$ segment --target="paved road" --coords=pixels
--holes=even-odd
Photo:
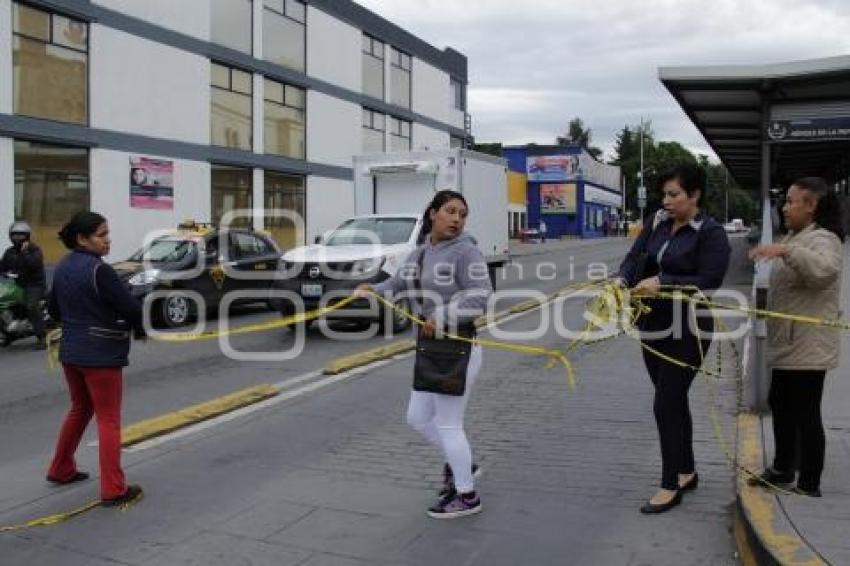
[[[303,354],[287,362],[243,362],[223,356],[216,340],[174,345],[150,341],[134,343],[131,354],[131,364],[125,374],[125,424],[138,421],[260,383],[279,383],[321,368],[331,359],[381,345],[385,341],[381,337],[354,340],[359,334],[344,326],[335,326],[346,340],[329,340],[315,324],[308,332]],[[67,404],[67,394],[60,374],[47,368],[45,354],[31,351],[29,342],[21,342],[0,351],[0,376],[0,426],[5,433],[0,437],[1,471],[9,461],[37,453],[43,459],[43,447],[51,444]],[[597,262],[615,264],[627,245],[623,240],[607,242],[576,243],[573,249],[559,248],[544,256],[517,257],[513,265],[507,268],[497,283],[500,289],[534,289],[551,292],[569,283],[572,278],[584,279],[588,264]],[[234,337],[233,344],[237,349],[251,352],[276,352],[293,347],[295,340],[291,331],[280,329],[267,332]],[[232,318],[232,325],[249,324],[278,318],[274,313],[254,310],[241,313]],[[522,300],[517,296],[504,300],[505,305]],[[538,270],[546,279],[537,279]]]
[[[440,460],[402,421],[411,378],[409,356],[312,393],[285,400],[227,422],[126,455],[127,475],[147,488],[147,499],[126,513],[100,509],[61,525],[0,536],[0,564],[299,564],[734,564],[730,509],[734,494],[731,475],[709,424],[707,387],[696,385],[693,397],[698,465],[703,483],[678,509],[662,517],[641,517],[636,508],[655,488],[659,466],[649,387],[636,345],[625,338],[596,345],[572,356],[581,379],[578,391],[570,392],[560,370],[544,370],[540,360],[497,351],[487,352],[485,366],[468,413],[470,435],[485,473],[479,485],[485,508],[481,515],[458,522],[436,522],[424,516],[439,480]],[[68,509],[96,496],[96,482],[56,490],[40,482],[65,401],[61,384],[39,367],[40,359],[25,351],[2,352],[12,371],[4,371],[0,419],[3,427],[0,499],[0,525]],[[127,423],[255,383],[285,380],[320,367],[323,360],[378,344],[378,339],[354,344],[327,340],[313,332],[305,355],[287,364],[231,362],[219,354],[214,342],[179,347],[153,343],[137,349],[127,379]],[[534,287],[548,292],[563,286],[571,262],[579,274],[589,262],[609,262],[623,254],[626,244],[621,240],[517,260],[528,269],[540,260],[551,261],[562,275],[555,281],[542,281],[510,275],[501,288]],[[289,339],[283,330],[244,338],[248,347],[268,347]],[[724,380],[716,383],[723,415],[734,412],[734,384]],[[540,317],[533,314],[505,323],[504,329],[528,331]],[[564,347],[564,339],[550,329],[536,342],[551,347]],[[79,455],[82,467],[96,470],[96,451],[85,446]],[[579,320],[581,305],[571,303],[563,319]],[[250,313],[239,320],[250,321],[267,315]]]

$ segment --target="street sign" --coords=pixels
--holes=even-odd
[[[642,185],[637,188],[637,196],[640,202],[640,200],[641,200],[645,201],[647,196],[646,191],[646,187]]]
[[[646,199],[644,198],[638,198],[638,208],[643,209],[646,207]]]
[[[845,140],[850,139],[850,115],[840,117],[818,118],[787,120],[773,120],[769,123],[767,131],[768,138],[772,141],[780,141],[784,142],[791,141],[832,140]]]

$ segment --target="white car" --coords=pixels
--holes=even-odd
[[[744,224],[742,219],[733,219],[733,220],[725,224],[724,228],[727,233],[743,232],[747,230],[746,226]]]

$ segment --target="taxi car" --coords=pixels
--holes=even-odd
[[[177,229],[153,239],[126,260],[112,265],[133,294],[140,299],[158,290],[157,297],[152,303],[151,317],[154,323],[170,327],[177,327],[188,323],[203,308],[209,310],[216,309],[227,293],[234,291],[252,291],[253,297],[238,302],[268,302],[268,295],[264,292],[270,288],[282,252],[270,236],[250,229],[233,228],[219,229],[214,226],[187,221],[180,225]],[[198,295],[204,304],[198,304]]]

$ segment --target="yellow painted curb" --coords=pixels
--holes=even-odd
[[[738,551],[739,560],[743,566],[759,566],[758,559],[756,552],[749,539],[747,531],[747,527],[743,518],[741,508],[736,508],[733,521],[733,535]]]
[[[130,425],[122,429],[122,446],[126,447],[173,431],[238,409],[277,395],[280,391],[273,386],[265,384],[241,390],[206,402],[181,409],[177,411]]]
[[[400,340],[389,345],[333,360],[328,363],[323,370],[324,375],[334,375],[359,367],[415,349],[415,343],[411,340]]]
[[[743,515],[761,546],[777,563],[789,566],[817,566],[826,564],[797,534],[788,518],[780,507],[775,494],[761,487],[748,485],[746,474],[742,471],[738,471],[737,486],[739,504]],[[739,465],[749,470],[762,470],[764,463],[760,416],[750,413],[740,413],[737,418],[738,437],[737,456]]]

